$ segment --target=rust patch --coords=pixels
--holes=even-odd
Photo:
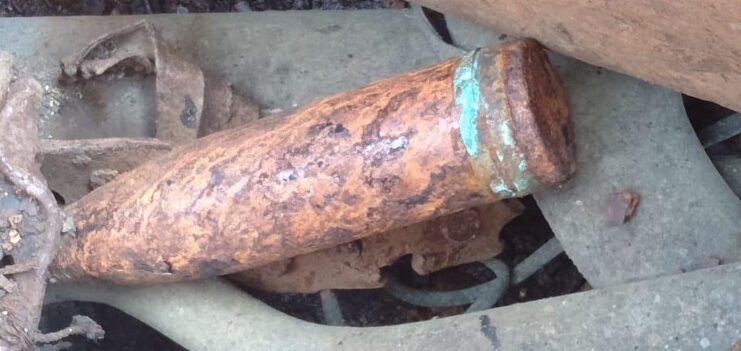
[[[74,216],[76,229],[88,229],[76,238],[67,238],[53,271],[62,281],[93,277],[123,283],[174,281],[215,274],[213,268],[205,272],[198,262],[224,262],[222,275],[337,245],[499,200],[503,196],[490,191],[490,176],[475,169],[459,138],[452,137],[459,131],[459,108],[454,103],[453,74],[459,62],[455,59],[377,82],[366,87],[327,98],[304,107],[288,118],[266,118],[240,128],[220,132],[200,139],[197,145],[187,145],[119,177],[66,208]],[[153,274],[132,269],[132,257],[122,254],[127,248],[139,253],[137,260],[154,267],[166,256],[173,265],[173,275]],[[501,95],[485,96],[490,106],[504,106]],[[526,80],[517,84],[547,84],[536,80]],[[532,48],[523,46],[508,48],[513,52]],[[511,118],[511,110],[502,109],[501,113]],[[221,171],[216,178],[210,170]],[[540,60],[533,65],[549,63]]]
[[[575,172],[576,166],[574,152],[573,132],[565,96],[557,77],[550,64],[546,53],[537,41],[526,39],[509,44],[501,56],[504,67],[504,85],[507,103],[512,112],[512,119],[514,123],[514,136],[519,146],[523,149],[529,170],[542,185],[551,186],[561,183]]]
[[[634,215],[640,200],[640,196],[637,193],[629,191],[622,191],[611,195],[610,194],[607,205],[607,218],[608,224],[615,226],[621,225],[631,219]]]
[[[13,58],[0,51],[0,132],[2,136],[0,143],[0,224],[0,275],[0,332],[0,350],[32,350],[35,343],[54,342],[70,334],[77,326],[73,324],[65,333],[41,334],[37,329],[48,277],[47,270],[58,251],[64,218],[54,196],[41,175],[36,157],[39,150],[38,127],[38,110],[42,90],[40,84],[32,78],[24,77],[14,78]],[[95,339],[101,334],[91,332],[90,338]],[[88,326],[100,327],[89,319]]]
[[[469,262],[485,260],[499,254],[502,249],[498,234],[504,225],[521,213],[523,207],[518,200],[506,200],[489,205],[467,210],[362,239],[342,244],[323,250],[280,261],[229,276],[235,282],[268,291],[310,293],[328,289],[364,289],[381,287],[384,283],[381,273],[382,268],[390,265],[401,256],[412,255],[412,268],[420,274],[427,274],[445,268]]]
[[[198,66],[179,56],[161,37],[158,31],[146,21],[141,21],[102,35],[62,60],[63,81],[72,83],[79,79],[88,79],[108,73],[120,71],[127,72],[127,68],[134,68],[134,72],[154,72],[157,80],[156,88],[157,114],[156,118],[157,138],[176,144],[191,142],[198,136],[208,135],[216,131],[238,126],[259,118],[259,106],[235,94],[231,86],[222,80],[206,76]],[[115,41],[115,49],[108,48],[108,44]],[[105,55],[98,54],[105,51]]]

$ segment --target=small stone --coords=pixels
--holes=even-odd
[[[19,232],[18,231],[13,229],[14,230],[10,230],[9,235],[9,242],[14,245],[19,243],[21,241],[21,237]]]
[[[188,8],[187,8],[183,6],[178,5],[176,9],[176,13],[179,14],[188,14],[189,12]]]
[[[75,230],[74,220],[72,216],[66,216],[62,226],[62,233],[69,234],[73,234]]]
[[[702,338],[700,341],[700,347],[701,345],[702,349],[706,349],[710,346],[710,342],[709,339],[705,338]]]
[[[8,311],[2,311],[2,315],[5,316],[9,315],[8,314]]]

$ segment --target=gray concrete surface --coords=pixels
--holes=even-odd
[[[741,300],[736,297],[741,285],[741,264],[732,264],[715,268],[612,288],[568,295],[474,313],[397,326],[360,328],[322,326],[295,319],[279,312],[220,280],[211,280],[152,287],[78,286],[56,286],[51,288],[50,300],[74,299],[104,303],[116,307],[155,328],[190,350],[410,350],[541,350],[727,350],[741,335]]]

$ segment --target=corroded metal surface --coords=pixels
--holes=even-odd
[[[539,45],[532,41],[517,41],[496,50],[480,50],[472,60],[490,55],[496,59],[480,64],[472,79],[485,88],[473,102],[480,105],[474,127],[477,131],[476,150],[486,151],[472,155],[462,140],[461,112],[467,109],[456,100],[456,73],[462,66],[458,59],[381,81],[360,89],[311,103],[288,118],[263,119],[245,127],[213,134],[117,178],[66,209],[74,218],[77,237],[67,237],[54,268],[55,277],[66,281],[92,277],[124,283],[173,281],[234,272],[329,247],[507,197],[524,194],[564,181],[574,169],[567,110],[560,88]],[[542,157],[530,145],[540,145],[563,158]],[[517,192],[491,191],[497,181]]]
[[[70,82],[87,79],[113,72],[133,72],[156,75],[156,135],[158,139],[175,144],[187,143],[199,136],[207,135],[221,129],[234,127],[255,119],[259,116],[259,110],[256,104],[234,93],[231,85],[221,79],[206,75],[201,68],[173,49],[161,36],[154,26],[145,21],[139,21],[102,35],[62,60],[63,80]]]
[[[58,250],[62,220],[62,213],[40,174],[35,158],[39,142],[37,135],[38,109],[42,88],[38,82],[28,77],[14,78],[17,74],[13,69],[13,59],[7,54],[0,52],[0,139],[0,259],[0,331],[0,350],[32,350],[41,311],[47,276],[47,268]]]
[[[462,109],[461,128],[464,143],[473,160],[483,180],[488,178],[491,190],[503,197],[522,196],[532,191],[533,184],[553,185],[562,181],[575,171],[571,130],[565,98],[561,89],[551,89],[560,85],[550,65],[538,65],[533,62],[548,62],[544,51],[533,49],[539,45],[535,41],[525,40],[516,45],[505,45],[498,52],[486,51],[473,51],[471,59],[464,59],[456,74],[456,84],[457,102],[462,102],[467,106],[476,105],[476,118],[465,116],[466,109]],[[485,100],[481,97],[497,97]],[[472,138],[475,142],[465,142]],[[532,48],[522,50],[523,46]]]
[[[402,256],[411,255],[411,266],[419,274],[424,275],[452,266],[489,259],[499,254],[502,250],[499,233],[504,225],[522,212],[523,207],[519,200],[505,200],[496,203],[466,210],[363,239],[335,247],[279,261],[229,276],[231,280],[267,291],[313,293],[326,289],[360,289],[381,288],[385,283],[380,269],[391,265]]]

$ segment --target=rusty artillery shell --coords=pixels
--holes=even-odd
[[[312,103],[287,118],[266,118],[241,128],[216,133],[137,168],[100,187],[66,209],[75,222],[76,236],[67,237],[52,270],[57,280],[78,280],[92,277],[122,283],[165,282],[231,273],[336,245],[508,197],[521,196],[566,180],[575,170],[569,118],[564,95],[540,44],[524,39],[495,49],[480,49],[460,58],[377,82],[365,87]]]

